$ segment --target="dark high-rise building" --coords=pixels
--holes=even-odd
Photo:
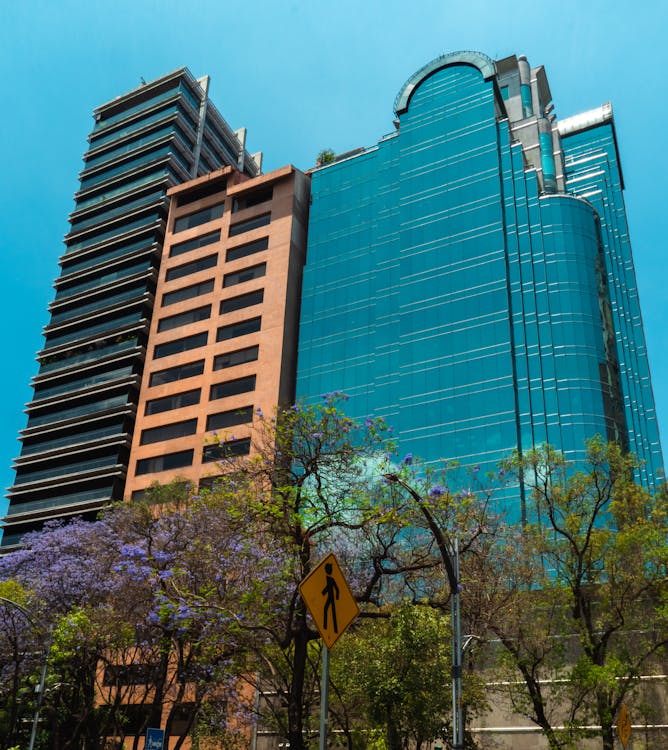
[[[633,451],[643,462],[638,479],[651,487],[663,465],[622,192],[623,183],[611,106],[557,121],[545,70],[514,56],[497,61],[475,52],[442,55],[408,79],[395,100],[395,130],[372,147],[347,153],[313,171],[307,261],[304,274],[299,353],[298,395],[309,398],[340,389],[349,395],[346,408],[355,416],[381,415],[395,428],[401,449],[433,462],[443,458],[489,469],[508,454],[548,442],[573,459],[583,456],[585,440],[598,434]],[[518,516],[523,506],[509,497]]]
[[[167,189],[228,164],[251,178],[259,173],[259,164],[244,150],[245,131],[233,132],[207,97],[208,77],[197,80],[183,68],[99,107],[94,113],[95,121],[72,213],[49,322],[44,331],[45,344],[39,355],[39,370],[34,379],[34,398],[27,408],[28,422],[21,434],[22,450],[16,461],[16,479],[9,492],[9,510],[4,522],[3,548],[16,544],[25,532],[39,527],[47,518],[77,515],[91,516],[106,503],[123,495],[138,395],[152,313],[155,287],[169,203]]]

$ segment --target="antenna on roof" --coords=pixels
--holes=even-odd
[[[141,85],[146,85],[146,83],[145,79],[141,76],[140,77]]]

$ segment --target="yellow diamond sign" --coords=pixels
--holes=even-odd
[[[299,591],[327,647],[331,648],[338,639],[359,614],[359,608],[336,559],[334,554],[329,554],[300,584]]]

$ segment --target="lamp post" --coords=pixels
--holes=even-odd
[[[383,474],[386,480],[402,487],[416,502],[437,545],[447,576],[451,594],[451,627],[452,661],[451,679],[452,689],[452,738],[453,750],[464,750],[464,735],[462,693],[462,658],[463,652],[461,634],[460,609],[459,560],[458,541],[457,537],[450,541],[440,528],[423,498],[396,473]]]
[[[37,730],[43,697],[45,685],[48,661],[48,651],[50,647],[50,637],[48,642],[44,649],[44,657],[41,671],[39,684],[36,689],[37,696],[28,750],[34,750]],[[0,602],[12,606],[16,609],[23,615],[34,630],[40,635],[40,630],[30,614],[23,606],[12,600],[5,597],[0,597]]]

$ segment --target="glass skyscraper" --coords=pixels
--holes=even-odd
[[[639,479],[653,486],[662,459],[622,193],[623,184],[612,113],[609,105],[560,122],[555,117],[545,70],[514,56],[496,62],[479,53],[463,52],[439,57],[410,77],[395,99],[395,130],[372,147],[344,154],[313,172],[307,260],[304,272],[297,389],[302,398],[340,389],[350,396],[346,408],[355,416],[384,416],[397,434],[401,450],[432,462],[442,458],[488,469],[512,452],[548,442],[576,460],[584,454],[584,440],[598,434],[635,452],[644,463]]]
[[[187,69],[181,69],[97,107],[70,223],[50,318],[34,382],[34,398],[27,408],[28,424],[21,434],[22,450],[16,461],[16,480],[9,492],[10,505],[4,523],[3,548],[16,544],[24,533],[41,526],[48,518],[78,515],[90,517],[111,500],[122,500],[135,415],[169,203],[168,188],[230,164],[250,177],[259,173],[259,166],[244,148],[245,132],[234,133],[208,99],[208,77],[196,80]]]

